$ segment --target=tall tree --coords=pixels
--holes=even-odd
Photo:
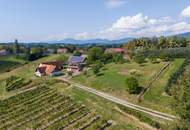
[[[158,41],[158,48],[160,49],[168,47],[167,46],[167,39],[163,36],[161,36]]]
[[[27,46],[25,51],[26,59],[29,60],[30,60],[30,52],[31,50],[29,46]]]
[[[102,60],[103,50],[102,48],[98,47],[93,47],[89,50],[88,55],[87,63],[89,64],[92,64],[96,62],[97,61],[98,61]]]
[[[13,52],[14,54],[18,54],[19,52],[19,47],[18,40],[16,38],[13,44]]]

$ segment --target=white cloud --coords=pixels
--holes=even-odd
[[[185,8],[181,13],[182,16],[186,17],[190,17],[190,6],[189,6]]]
[[[114,23],[113,23],[111,27],[100,32],[101,35],[98,36],[101,36],[103,38],[108,38],[112,39],[125,37],[152,36],[158,36],[167,34],[168,35],[185,32],[190,31],[190,24],[184,21],[175,20],[169,17],[165,17],[157,19],[146,16],[141,13],[139,13],[133,16],[123,16]]]
[[[125,4],[125,1],[123,0],[106,0],[106,3],[105,3],[108,8],[116,8],[121,6]]]
[[[187,23],[183,21],[178,23],[177,23],[170,26],[170,31],[174,33],[180,33],[190,31],[190,24]]]
[[[170,17],[156,18],[152,18],[148,16],[141,14],[143,13],[138,13],[138,14],[131,16],[123,16],[117,20],[109,27],[98,32],[94,33],[92,33],[84,32],[72,35],[71,34],[67,34],[51,36],[51,38],[62,39],[70,37],[77,39],[82,39],[82,40],[98,38],[115,39],[123,38],[128,37],[135,37],[152,36],[171,35],[181,33],[190,31],[190,23],[189,23],[183,19],[173,19]]]
[[[92,35],[86,32],[82,32],[82,33],[77,34],[73,37],[76,39],[81,39],[82,40],[87,39],[93,36],[90,36]]]

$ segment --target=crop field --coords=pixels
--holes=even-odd
[[[73,129],[82,130],[86,129],[89,130],[101,130],[105,129],[111,125],[111,121],[104,120],[101,115],[97,114],[94,110],[88,108],[84,105],[76,102],[68,96],[63,95],[54,90],[44,86],[40,86],[36,88],[17,95],[4,100],[0,101],[0,129],[3,130],[36,130],[34,129],[41,130],[69,130]]]

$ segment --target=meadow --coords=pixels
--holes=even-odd
[[[138,95],[136,94],[129,94],[125,82],[127,76],[134,75],[134,74],[130,72],[136,72],[135,76],[136,76],[139,82],[140,86],[146,88],[146,86],[151,80],[167,63],[168,62],[163,62],[155,63],[147,62],[141,65],[134,62],[127,63],[121,64],[117,64],[113,63],[105,65],[101,72],[100,76],[97,76],[93,74],[92,70],[88,70],[87,74],[82,74],[77,76],[72,79],[77,82],[102,91],[123,99],[130,101],[134,103],[140,104],[144,106],[147,106],[154,109],[166,112],[172,112],[171,108],[169,106],[170,101],[170,97],[162,95],[164,94],[164,88],[171,74],[176,71],[177,68],[181,66],[184,61],[184,59],[175,59],[169,66],[151,86],[151,87],[145,94],[144,100],[143,101],[139,103],[138,100]],[[167,105],[166,109],[159,109],[161,108],[165,108],[165,105]]]
[[[21,66],[26,63],[27,63],[27,61],[22,59],[20,59],[15,56],[1,56],[0,59],[0,73],[8,72],[16,68]]]

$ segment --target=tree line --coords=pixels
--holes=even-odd
[[[145,37],[134,39],[130,41],[126,44],[123,46],[128,50],[142,50],[159,49],[171,48],[186,47],[188,43],[188,42],[185,38],[181,37],[174,36],[168,37],[160,36],[162,37],[153,37],[151,38]]]

